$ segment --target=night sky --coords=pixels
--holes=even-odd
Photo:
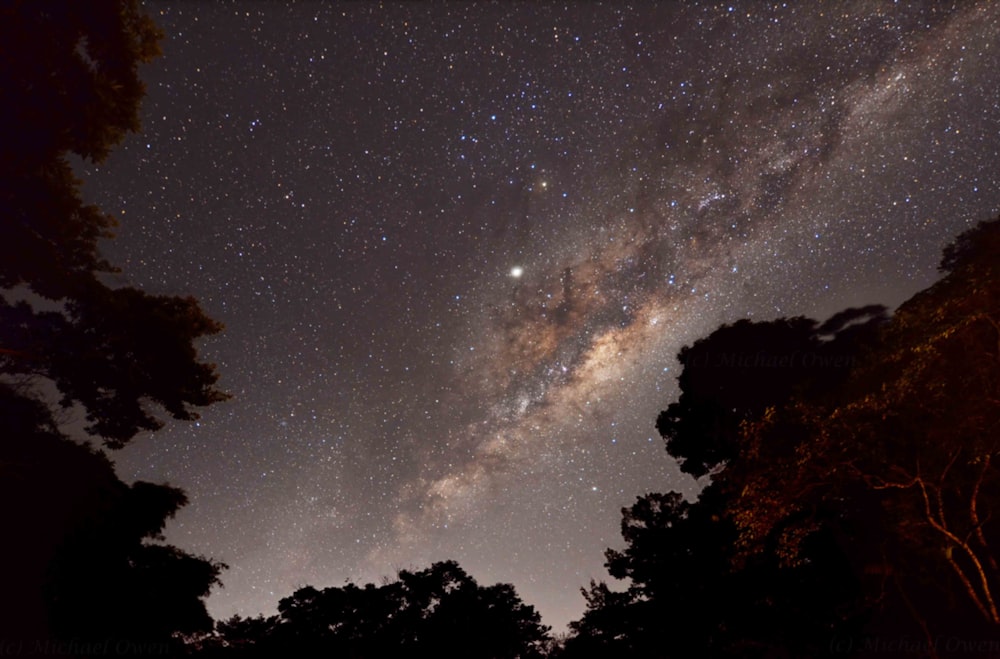
[[[193,294],[227,330],[201,345],[203,358],[217,364],[232,401],[208,408],[198,423],[175,423],[113,455],[122,476],[180,485],[192,501],[167,528],[168,541],[230,565],[208,606],[215,617],[268,612],[297,588],[369,581],[454,558],[481,583],[508,582],[558,630],[584,610],[579,587],[605,577],[603,549],[620,546],[621,508],[649,491],[698,492],[668,456],[654,427],[656,415],[676,397],[677,351],[725,322],[805,314],[822,318],[845,307],[881,301],[892,307],[935,280],[941,248],[963,229],[1000,214],[1000,3],[764,2],[726,4],[350,3],[146,3],[165,35],[162,57],[142,70],[148,85],[141,135],[130,136],[102,166],[80,165],[87,197],[121,219],[118,237],[103,249],[124,271],[115,280],[157,293]]]

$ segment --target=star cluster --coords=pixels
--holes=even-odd
[[[652,424],[675,394],[676,352],[723,322],[803,314],[822,317],[850,305],[899,302],[934,280],[939,251],[957,232],[1000,213],[996,160],[1000,142],[1000,7],[987,3],[482,3],[146,3],[165,33],[164,56],[147,68],[143,128],[100,167],[79,164],[88,196],[121,219],[120,235],[104,249],[123,269],[122,280],[156,292],[192,294],[228,329],[201,349],[219,368],[233,401],[207,409],[198,423],[173,425],[115,456],[123,475],[181,485],[193,501],[167,530],[168,540],[231,565],[209,607],[217,617],[270,611],[297,586],[375,580],[396,570],[454,557],[481,582],[511,581],[557,630],[583,610],[578,587],[603,576],[603,548],[619,545],[620,509],[648,491],[698,491],[666,454]]]

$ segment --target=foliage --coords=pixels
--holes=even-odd
[[[6,639],[129,639],[167,643],[174,632],[208,628],[212,624],[202,600],[225,566],[157,542],[165,523],[187,499],[177,488],[143,482],[127,485],[118,478],[104,453],[66,439],[55,426],[47,407],[3,384],[0,388],[0,479],[0,524],[8,540],[0,551],[4,566],[5,599],[9,604],[0,631]]]
[[[676,493],[646,495],[624,512],[622,528],[627,547],[622,551],[607,551],[607,565],[610,575],[630,584],[624,592],[611,591],[605,584],[593,584],[584,593],[588,608],[581,620],[571,623],[572,633],[561,657],[688,657],[692,647],[709,657],[765,657],[779,647],[788,656],[811,657],[826,652],[831,630],[856,629],[858,619],[853,605],[858,588],[841,553],[825,538],[815,537],[809,548],[810,564],[791,568],[782,566],[771,556],[761,555],[739,565],[735,563],[738,529],[725,514],[727,498],[719,485],[710,485],[696,502],[687,501]]]
[[[0,86],[5,92],[0,138],[0,374],[48,379],[57,386],[62,407],[81,406],[89,422],[87,430],[113,448],[120,448],[141,430],[155,430],[162,425],[148,406],[156,403],[177,419],[195,418],[192,408],[226,399],[214,386],[217,378],[213,365],[198,363],[193,340],[219,331],[222,326],[204,315],[193,298],[148,295],[138,289],[110,287],[102,276],[118,271],[100,255],[98,241],[110,237],[115,220],[93,205],[84,204],[68,159],[70,154],[100,162],[127,131],[138,131],[138,110],[144,88],[138,76],[138,65],[158,54],[158,31],[134,0],[100,0],[86,4],[65,0],[43,3],[15,3],[0,11]]]
[[[959,237],[944,253],[941,281],[905,302],[889,320],[880,306],[843,311],[822,324],[803,318],[728,325],[681,351],[680,397],[656,421],[669,451],[689,474],[712,477],[696,502],[685,501],[679,494],[648,494],[623,512],[624,551],[607,551],[608,573],[628,585],[622,592],[594,583],[584,593],[588,608],[565,645],[564,657],[616,656],[655,657],[686,656],[690,646],[713,656],[814,656],[828,651],[831,638],[855,639],[854,649],[864,652],[863,638],[914,638],[936,656],[935,640],[945,635],[970,637],[995,635],[1000,625],[1000,573],[994,552],[1000,532],[991,512],[1000,505],[1000,479],[996,468],[1000,439],[1000,220],[981,224]]]
[[[872,575],[872,605],[879,616],[906,618],[927,640],[944,631],[994,632],[1000,623],[997,602],[1000,574],[993,554],[1000,531],[989,512],[1000,503],[1000,481],[995,465],[1000,439],[1000,226],[1000,219],[971,229],[945,250],[943,279],[903,304],[835,399],[801,401],[773,411],[744,430],[750,458],[733,477],[745,487],[733,510],[747,551],[763,551],[762,541],[784,524],[785,559],[801,560],[797,539],[805,537],[827,517],[852,534],[854,558],[862,571]],[[905,616],[892,612],[893,607],[907,611]]]
[[[397,580],[378,586],[368,584],[361,588],[353,584],[322,589],[304,587],[279,602],[277,617],[235,618],[217,624],[217,638],[202,642],[203,654],[240,657],[272,656],[276,653],[301,656],[321,656],[382,657],[389,656],[480,657],[486,659],[541,657],[550,639],[534,607],[523,604],[510,584],[482,587],[453,561],[436,563],[424,571],[401,571]]]
[[[682,349],[677,357],[684,368],[678,379],[681,395],[657,418],[657,428],[665,439],[668,452],[678,460],[683,471],[700,478],[739,455],[740,423],[758,416],[768,407],[782,404],[796,391],[816,394],[835,388],[849,371],[854,359],[857,346],[885,320],[885,307],[874,305],[840,312],[821,325],[813,320],[801,317],[756,323],[746,320],[720,327],[708,337]]]
[[[112,236],[112,216],[83,201],[70,157],[100,162],[126,133],[139,129],[139,103],[145,92],[137,68],[158,54],[159,32],[135,0],[16,2],[0,5],[0,89],[5,90],[0,112],[0,437],[0,521],[6,537],[1,553],[6,608],[0,638],[27,640],[33,653],[78,653],[83,646],[43,645],[52,642],[94,643],[95,653],[106,643],[119,654],[142,650],[131,641],[169,644],[173,634],[211,626],[203,600],[225,566],[161,543],[163,525],[187,499],[181,491],[167,485],[122,483],[104,453],[68,438],[63,430],[77,414],[86,418],[85,432],[110,448],[121,448],[140,431],[160,428],[155,406],[177,419],[196,418],[193,408],[224,400],[213,365],[200,362],[193,342],[222,329],[191,298],[151,295],[135,288],[110,286],[108,275],[118,271],[100,255],[99,242]]]

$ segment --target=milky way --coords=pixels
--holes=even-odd
[[[208,600],[214,616],[267,612],[298,586],[376,580],[397,570],[454,557],[481,582],[508,581],[558,629],[584,609],[579,587],[603,577],[603,549],[619,545],[620,509],[648,491],[698,492],[666,454],[652,425],[675,395],[676,352],[724,322],[802,314],[822,317],[848,306],[877,302],[893,305],[933,281],[940,248],[965,227],[998,214],[1000,6],[974,3],[748,3],[708,5],[625,4],[146,4],[166,33],[163,57],[145,70],[144,134],[131,137],[103,167],[79,166],[89,196],[121,219],[120,236],[105,249],[123,268],[122,278],[153,291],[194,294],[228,329],[201,350],[220,370],[234,401],[206,410],[198,424],[173,425],[115,456],[123,475],[181,485],[193,500],[166,532],[169,541],[226,562],[225,587]]]

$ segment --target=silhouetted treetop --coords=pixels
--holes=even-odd
[[[606,552],[609,575],[625,582],[625,591],[594,582],[584,592],[588,610],[572,627],[560,659],[591,657],[688,657],[692,648],[712,657],[815,657],[835,651],[864,656],[882,653],[873,639],[910,639],[930,657],[947,656],[941,638],[994,638],[1000,629],[1000,567],[996,556],[1000,527],[992,514],[1000,505],[1000,218],[964,232],[945,251],[942,280],[904,302],[889,319],[880,305],[844,310],[821,324],[805,318],[727,324],[681,352],[680,398],[656,422],[671,452],[688,473],[713,477],[696,502],[675,493],[648,494],[623,511],[622,534],[627,547]]]
[[[1000,583],[995,554],[1000,531],[988,511],[1000,506],[1000,481],[994,464],[1000,452],[1000,293],[1000,220],[993,220],[964,233],[945,250],[943,279],[904,302],[874,338],[834,397],[800,396],[743,427],[746,457],[728,473],[736,496],[730,509],[745,548],[756,553],[778,551],[785,562],[803,561],[802,543],[821,528],[835,529],[870,589],[876,620],[894,620],[893,633],[917,632],[928,638],[939,632],[995,633],[1000,627],[996,604]]]
[[[139,130],[139,108],[145,89],[138,75],[138,66],[159,54],[159,31],[134,0],[98,0],[82,3],[71,0],[56,0],[42,3],[21,2],[7,3],[0,13],[0,89],[4,89],[4,102],[0,112],[0,205],[4,214],[0,244],[0,287],[9,288],[25,283],[41,296],[56,300],[72,296],[76,287],[90,282],[95,273],[116,271],[97,251],[97,241],[110,236],[115,223],[111,216],[80,200],[79,185],[66,158],[70,154],[100,162],[127,133]]]
[[[117,271],[100,253],[99,242],[110,237],[115,218],[83,200],[70,161],[76,157],[99,163],[127,133],[139,129],[139,103],[145,91],[137,70],[158,53],[158,30],[136,0],[0,2],[0,306],[0,527],[5,531],[0,553],[5,610],[0,619],[0,637],[8,649],[21,639],[26,654],[67,654],[40,643],[54,641],[112,643],[111,650],[125,655],[131,641],[171,645],[175,634],[199,631],[212,626],[203,600],[225,566],[160,543],[166,521],[187,501],[182,491],[167,485],[121,482],[103,451],[68,438],[62,431],[82,413],[86,431],[112,449],[122,447],[140,431],[160,428],[159,409],[177,419],[196,418],[194,408],[223,400],[214,366],[199,361],[195,342],[220,330],[192,298],[151,295],[135,288],[110,286],[107,274]]]
[[[137,131],[139,104],[144,91],[137,67],[157,54],[159,32],[134,0],[101,0],[85,3],[61,0],[41,3],[14,3],[0,10],[0,87],[5,93],[0,120],[0,373],[47,378],[57,385],[63,406],[81,405],[88,419],[87,431],[102,438],[109,447],[120,448],[139,431],[158,429],[163,423],[154,415],[157,405],[178,420],[196,418],[193,408],[224,400],[213,365],[199,362],[193,343],[220,330],[221,325],[207,317],[193,298],[150,295],[134,288],[108,286],[102,275],[117,270],[100,255],[99,241],[110,237],[115,219],[83,200],[67,156],[71,154],[98,161],[129,131]],[[42,312],[39,297],[49,301]]]
[[[512,586],[505,584],[482,587],[453,561],[445,561],[419,571],[400,571],[397,580],[378,586],[372,584],[325,588],[304,587],[280,601],[278,617],[250,619],[235,618],[217,625],[218,640],[206,644],[212,652],[237,656],[271,656],[274,652],[299,653],[303,656],[346,656],[372,658],[403,655],[445,657],[480,657],[486,659],[541,657],[548,638],[548,628],[542,625],[536,609],[522,603]]]
[[[951,243],[945,247],[939,269],[944,272],[950,273],[966,266],[974,266],[993,269],[1000,266],[996,259],[996,255],[1000,252],[1000,221],[980,221],[976,226],[962,233]]]
[[[202,599],[215,584],[224,565],[157,543],[166,522],[187,500],[177,488],[140,481],[130,485],[120,481],[105,453],[66,439],[55,427],[48,408],[2,383],[0,390],[0,501],[0,525],[9,540],[0,546],[7,611],[0,621],[0,635],[7,639],[28,638],[97,639],[118,638],[167,642],[174,631],[195,631],[212,625]]]
[[[126,133],[139,130],[139,106],[146,89],[138,74],[138,66],[158,56],[160,31],[135,1],[93,0],[84,4],[73,0],[48,0],[43,3],[21,2],[6,3],[0,12],[0,84],[5,96],[5,121],[0,124],[0,145],[21,158],[16,163],[4,162],[3,169],[18,167],[32,171],[63,153],[74,153],[98,162]]]
[[[678,460],[683,471],[699,477],[733,459],[738,452],[740,423],[761,415],[768,407],[780,404],[797,391],[827,391],[836,386],[848,373],[860,344],[887,318],[884,306],[872,306],[842,311],[822,325],[803,317],[762,322],[743,320],[721,327],[708,336],[681,350],[678,357],[683,369],[678,379],[681,395],[657,419],[657,428],[665,440],[668,452]]]

